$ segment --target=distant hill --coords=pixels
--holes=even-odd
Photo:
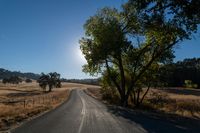
[[[101,79],[62,79],[63,82],[68,82],[75,83],[88,84],[95,85],[99,85],[99,80]]]
[[[32,79],[37,80],[40,76],[41,75],[33,73],[27,72],[29,73],[23,73],[19,71],[11,71],[1,68],[0,69],[0,79],[9,78],[12,76],[18,76],[19,77]]]

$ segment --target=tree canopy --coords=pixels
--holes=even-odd
[[[92,75],[106,72],[110,80],[109,85],[115,86],[120,96],[122,106],[126,106],[128,99],[132,93],[137,102],[135,104],[139,104],[140,99],[139,95],[142,89],[142,86],[150,86],[145,83],[153,83],[157,76],[157,71],[161,64],[165,64],[171,62],[174,57],[173,52],[174,46],[186,39],[190,39],[193,33],[197,32],[197,28],[200,21],[200,15],[199,8],[200,2],[193,0],[185,0],[181,1],[175,0],[164,1],[156,0],[129,0],[128,2],[122,5],[122,9],[121,11],[111,8],[104,8],[100,10],[93,16],[88,19],[84,26],[86,35],[80,41],[80,47],[87,61],[87,64],[83,66],[83,71],[91,74]]]

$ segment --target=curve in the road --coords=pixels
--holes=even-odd
[[[47,113],[33,120],[28,122],[10,132],[15,133],[143,133],[147,132],[154,133],[165,133],[172,132],[179,133],[192,132],[194,133],[199,131],[199,128],[194,128],[194,124],[192,127],[187,127],[182,124],[174,123],[168,120],[159,119],[151,117],[151,116],[138,113],[131,111],[127,111],[126,109],[115,107],[108,107],[100,102],[91,97],[86,94],[81,90],[77,89],[72,91],[69,100],[54,110]]]

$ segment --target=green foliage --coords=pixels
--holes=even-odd
[[[195,84],[190,80],[185,80],[184,84],[185,82],[184,86],[188,88],[197,88],[198,86],[199,85]]]
[[[200,88],[200,59],[198,58],[192,58],[190,59],[184,59],[183,61],[179,61],[175,63],[173,63],[166,65],[162,66],[162,67],[159,71],[160,75],[159,79],[166,83],[168,83],[164,86],[182,87],[189,83],[185,83],[185,80],[191,80],[189,81],[193,82],[192,84],[188,86],[192,87],[192,85],[194,83],[194,88]]]
[[[119,94],[116,89],[114,85],[113,86],[111,82],[110,82],[108,74],[105,72],[104,73],[102,77],[100,83],[101,81],[101,87],[102,85],[100,92],[102,95],[102,99],[103,99],[110,102],[111,103],[119,104],[118,103],[120,102],[120,98]]]
[[[195,12],[188,10],[194,6],[194,9],[199,10],[200,3],[192,1],[178,2],[178,0],[173,1],[147,0],[130,0],[123,5],[121,11],[117,11],[116,9],[104,8],[96,13],[97,14],[89,18],[84,26],[85,30],[85,36],[80,41],[80,48],[88,63],[83,66],[83,71],[94,75],[100,73],[106,73],[107,80],[109,80],[104,88],[109,90],[109,92],[113,90],[113,86],[116,89],[120,97],[121,106],[127,106],[128,99],[133,92],[137,106],[142,101],[144,97],[140,98],[141,88],[145,86],[154,86],[158,78],[158,70],[163,64],[171,62],[174,57],[173,52],[173,47],[178,43],[186,39],[190,39],[191,35],[197,31],[197,25],[200,23],[199,18],[199,12]]]
[[[42,73],[39,79],[38,80],[39,86],[44,90],[42,91],[46,91],[46,87],[49,86],[49,90],[48,90],[49,92],[52,91],[53,88],[56,87],[54,88],[59,88],[61,87],[60,74],[59,74],[55,72],[47,74]]]

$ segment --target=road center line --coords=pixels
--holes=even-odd
[[[83,126],[84,121],[86,112],[85,100],[80,96],[80,91],[78,91],[79,96],[81,100],[83,106],[82,109],[81,113],[82,115],[81,122],[79,128],[78,133],[81,133]]]

